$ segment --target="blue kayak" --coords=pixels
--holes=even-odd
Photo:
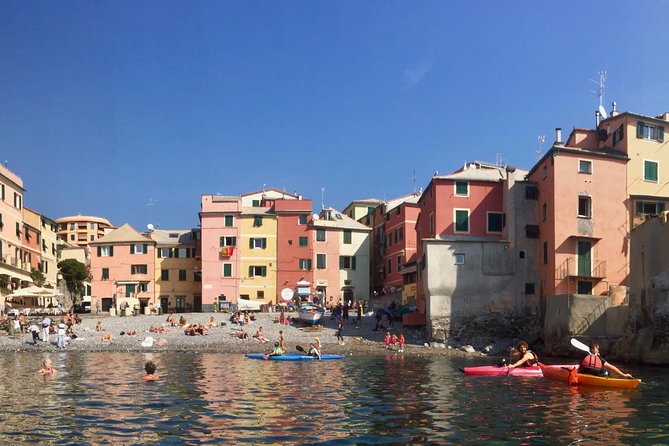
[[[304,361],[315,360],[318,358],[311,356],[302,354],[294,353],[289,353],[278,356],[272,356],[268,357],[268,360],[293,361]],[[321,355],[321,360],[331,360],[340,359],[344,357],[344,355],[332,354]],[[252,359],[258,359],[263,360],[266,354],[260,353],[256,353],[252,354],[246,354],[246,357]]]

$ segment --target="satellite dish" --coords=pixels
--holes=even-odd
[[[148,225],[147,223],[147,228],[149,231],[153,231],[154,229],[154,225],[150,223]]]
[[[319,215],[317,214],[313,214],[313,220],[315,221],[319,220]]]
[[[603,106],[604,105],[599,105],[599,111],[602,118],[603,119],[607,119],[607,114]]]

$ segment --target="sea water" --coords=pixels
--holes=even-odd
[[[483,364],[491,361],[395,354],[350,356],[336,361],[285,362],[259,361],[232,354],[67,352],[49,354],[58,372],[53,378],[38,376],[44,354],[2,352],[0,356],[0,438],[7,444],[473,444],[669,444],[669,416],[664,408],[669,396],[664,377],[666,369],[645,367],[630,370],[644,382],[635,390],[576,389],[542,378],[464,376],[459,370],[462,366]],[[144,362],[150,359],[156,363],[160,377],[155,383],[142,381]]]

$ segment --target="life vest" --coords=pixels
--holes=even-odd
[[[539,361],[538,360],[538,356],[532,351],[527,349],[526,353],[531,353],[533,357],[533,358],[528,360],[521,365],[521,367],[533,367],[537,365]]]
[[[587,366],[597,368],[602,368],[604,367],[603,362],[599,355],[595,354],[590,354],[584,358],[581,363],[582,366]]]

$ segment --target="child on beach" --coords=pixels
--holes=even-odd
[[[385,336],[385,348],[388,349],[390,348],[391,337],[390,332],[387,332]]]
[[[391,342],[392,348],[394,351],[398,340],[396,334],[393,333],[391,338]]]
[[[97,332],[104,331],[104,328],[102,326],[101,321],[97,321],[95,328],[96,333]]]
[[[158,380],[159,376],[155,373],[156,369],[156,364],[151,361],[147,361],[145,365],[145,367],[146,375],[143,376],[143,380],[146,381],[154,381]]]
[[[403,333],[400,333],[399,342],[399,352],[404,352],[405,339]]]

